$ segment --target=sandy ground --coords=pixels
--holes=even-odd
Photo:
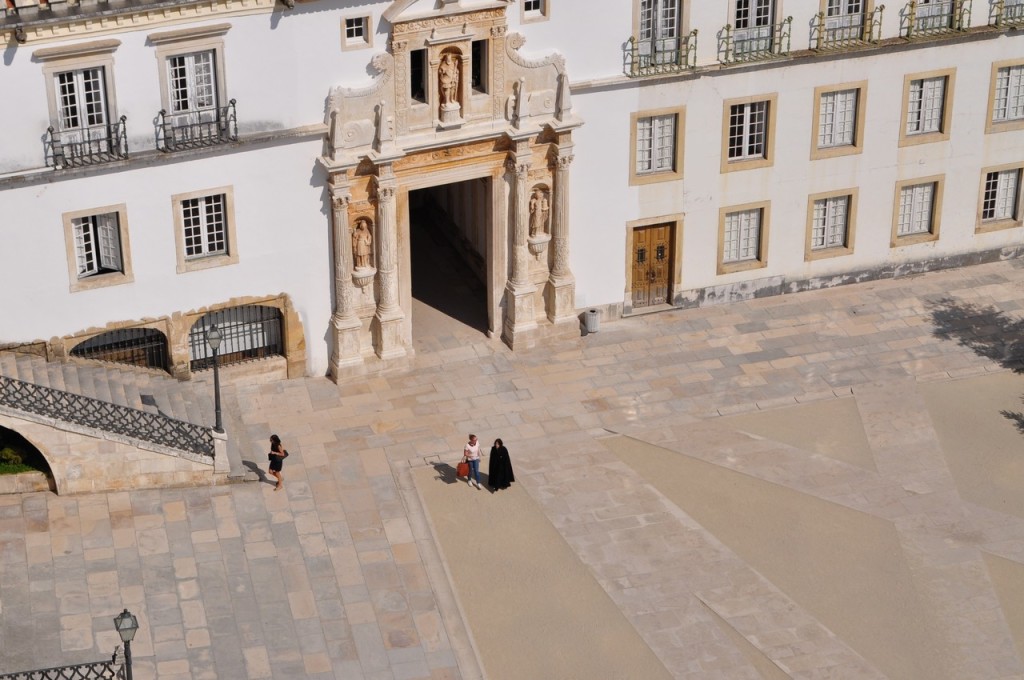
[[[1024,377],[1012,372],[948,382],[925,383],[921,389],[942,445],[943,453],[960,495],[966,500],[991,509],[1024,518],[1024,448],[1017,426],[1023,411]],[[963,427],[965,415],[971,420],[971,427]]]
[[[452,467],[444,464],[440,471],[432,467],[417,469],[414,479],[426,507],[488,679],[493,680],[573,680],[658,680],[672,677],[519,483],[497,493],[470,488],[463,479],[455,482]]]
[[[929,630],[928,622],[935,617],[917,594],[896,533],[888,522],[758,479],[626,437],[615,437],[601,440],[613,452],[686,513],[891,678],[957,680],[948,674],[942,655],[947,642]],[[800,414],[775,411],[776,426],[785,418],[800,418]]]
[[[785,416],[781,418],[779,409],[724,417],[719,421],[739,430],[784,443],[873,471],[877,471],[859,416],[856,401],[850,398],[809,403],[785,409]]]

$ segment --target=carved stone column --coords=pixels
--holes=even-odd
[[[392,167],[389,163],[378,166],[378,173],[374,180],[377,205],[377,232],[376,236],[379,297],[376,318],[378,329],[374,339],[375,353],[382,359],[391,359],[404,356],[406,352],[402,339],[402,325],[404,321],[404,314],[399,304],[398,255],[398,230],[396,204],[396,182]]]
[[[344,174],[337,174],[331,177],[330,186],[332,205],[332,237],[334,252],[334,282],[335,304],[331,320],[334,344],[330,363],[332,375],[337,379],[345,372],[362,365],[363,360],[360,349],[359,334],[361,323],[354,311],[352,288],[352,243],[348,212],[348,208],[351,197],[348,176]]]
[[[575,281],[569,265],[569,200],[570,178],[569,167],[573,160],[571,141],[565,144],[561,138],[554,159],[554,177],[551,226],[553,254],[553,263],[545,293],[548,318],[554,323],[577,321],[575,313]]]
[[[529,280],[528,224],[529,216],[528,193],[528,175],[531,164],[529,142],[526,138],[516,141],[516,152],[507,159],[506,168],[511,175],[512,187],[512,224],[513,232],[512,255],[512,274],[506,288],[506,307],[503,337],[509,346],[515,348],[532,344],[532,340],[526,336],[537,328],[534,299],[536,288]]]

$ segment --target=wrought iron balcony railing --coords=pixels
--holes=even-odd
[[[727,24],[719,34],[718,54],[720,63],[737,63],[764,60],[787,55],[790,49],[792,17],[788,17],[781,22],[764,26],[738,29]]]
[[[811,43],[814,49],[820,51],[848,49],[876,42],[880,39],[882,16],[885,6],[881,5],[874,10],[839,16],[827,17],[823,11],[817,14],[812,28]]]
[[[934,0],[925,4],[915,0],[911,0],[906,7],[902,16],[902,28],[904,35],[908,39],[918,37],[966,30],[970,26],[971,0]]]
[[[6,377],[0,375],[0,404],[10,408],[133,438],[176,449],[212,457],[214,453],[214,442],[210,428],[148,412]]]
[[[57,169],[106,163],[128,158],[128,151],[126,129],[126,116],[122,115],[116,123],[59,131],[52,127],[48,128],[45,143],[46,163]]]
[[[237,140],[236,100],[232,99],[227,106],[203,111],[189,111],[177,113],[169,113],[165,110],[161,110],[158,115],[157,132],[157,147],[163,151],[174,151],[212,146]]]
[[[698,30],[693,29],[688,36],[680,37],[639,40],[631,36],[624,46],[624,74],[631,77],[676,73],[695,68],[696,62],[696,43]]]
[[[994,0],[991,5],[990,14],[990,24],[996,26],[1024,26],[1024,0]]]

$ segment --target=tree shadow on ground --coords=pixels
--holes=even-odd
[[[1024,320],[1015,318],[992,306],[961,302],[948,296],[931,303],[935,337],[955,342],[1017,374],[1024,373]],[[1019,433],[1024,434],[1024,413],[1004,410],[1000,414],[1013,422]]]

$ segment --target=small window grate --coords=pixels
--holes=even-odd
[[[71,356],[108,362],[168,370],[168,343],[165,335],[159,330],[147,328],[130,328],[116,330],[101,334],[76,345],[70,352]]]
[[[196,371],[213,367],[213,353],[208,343],[206,334],[211,326],[215,324],[224,336],[218,354],[219,365],[225,365],[239,363],[284,354],[282,314],[278,308],[256,305],[245,305],[207,313],[195,323],[189,332],[190,362],[191,370]]]

